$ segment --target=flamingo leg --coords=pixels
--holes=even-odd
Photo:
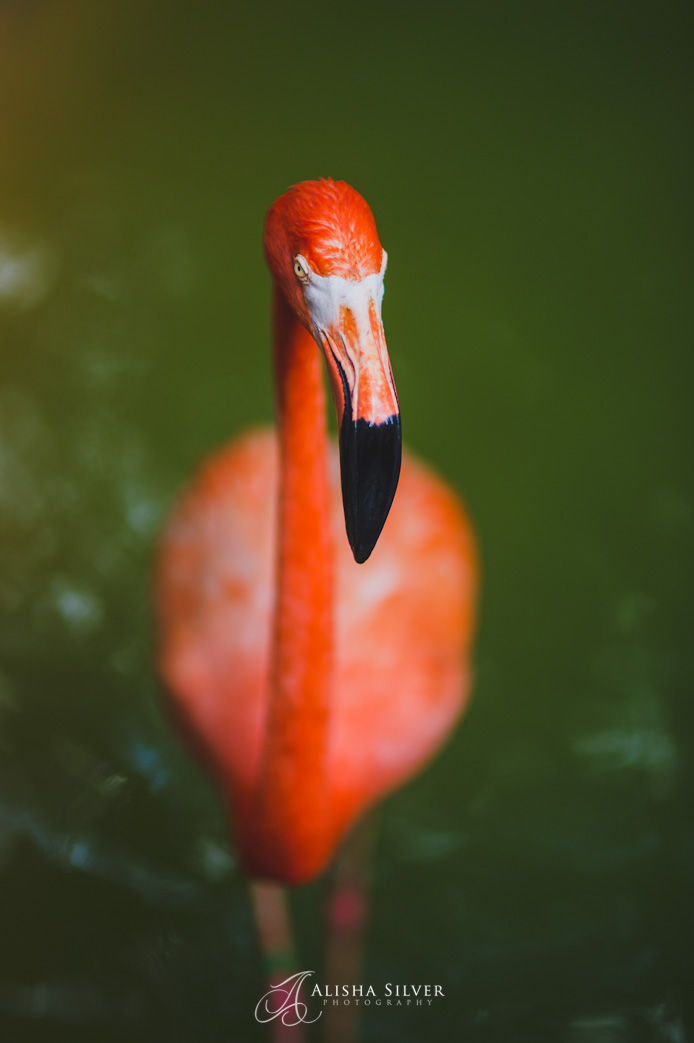
[[[337,860],[332,889],[328,902],[327,921],[326,981],[343,985],[361,984],[366,931],[368,923],[369,895],[373,851],[377,829],[377,814],[371,813],[357,825],[345,844]],[[329,1003],[325,1009],[325,1039],[331,1043],[357,1043],[359,1036],[360,1009],[350,995],[348,1006],[339,1001],[337,1005]]]
[[[251,897],[265,969],[265,977],[270,991],[296,970],[296,956],[289,916],[286,889],[278,884],[252,882],[250,886]],[[283,1018],[279,1016],[270,1021],[273,1043],[304,1043],[305,1035],[303,1024],[289,1026],[284,1024]]]

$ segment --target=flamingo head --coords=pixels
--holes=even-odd
[[[264,241],[266,261],[277,285],[302,324],[311,332],[327,363],[329,378],[338,418],[342,493],[347,534],[356,561],[362,563],[370,556],[386,520],[397,488],[401,461],[401,432],[399,407],[382,324],[381,312],[387,256],[380,244],[372,212],[363,198],[349,184],[327,180],[303,182],[289,190],[272,205],[266,219]]]

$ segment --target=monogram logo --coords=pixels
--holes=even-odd
[[[288,977],[282,982],[272,986],[270,990],[259,1001],[255,1010],[256,1020],[261,1023],[267,1023],[277,1018],[281,1018],[282,1023],[286,1026],[295,1026],[301,1023],[313,1023],[321,1016],[322,1011],[313,1019],[307,1018],[308,1010],[307,1006],[300,998],[301,987],[306,978],[316,972],[310,971],[302,971]]]

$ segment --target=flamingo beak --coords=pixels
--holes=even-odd
[[[396,492],[401,466],[401,428],[399,407],[380,314],[380,295],[365,280],[343,296],[333,323],[319,331],[327,363],[338,419],[342,495],[347,535],[355,560],[364,563],[373,551],[387,518]]]

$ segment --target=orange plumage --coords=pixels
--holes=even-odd
[[[474,536],[458,497],[422,463],[405,453],[397,494],[370,560],[357,565],[345,536],[337,450],[327,444],[320,354],[315,324],[309,333],[290,296],[301,293],[290,270],[294,256],[309,262],[309,278],[352,272],[356,281],[380,270],[382,253],[370,210],[354,190],[338,182],[311,182],[293,189],[269,211],[265,248],[275,279],[275,360],[280,434],[264,428],[246,433],[205,462],[175,508],[161,540],[155,574],[161,670],[172,698],[227,798],[243,863],[253,875],[297,883],[322,870],[347,829],[370,804],[406,780],[438,749],[464,707],[469,689],[469,653],[474,626],[477,571]]]

